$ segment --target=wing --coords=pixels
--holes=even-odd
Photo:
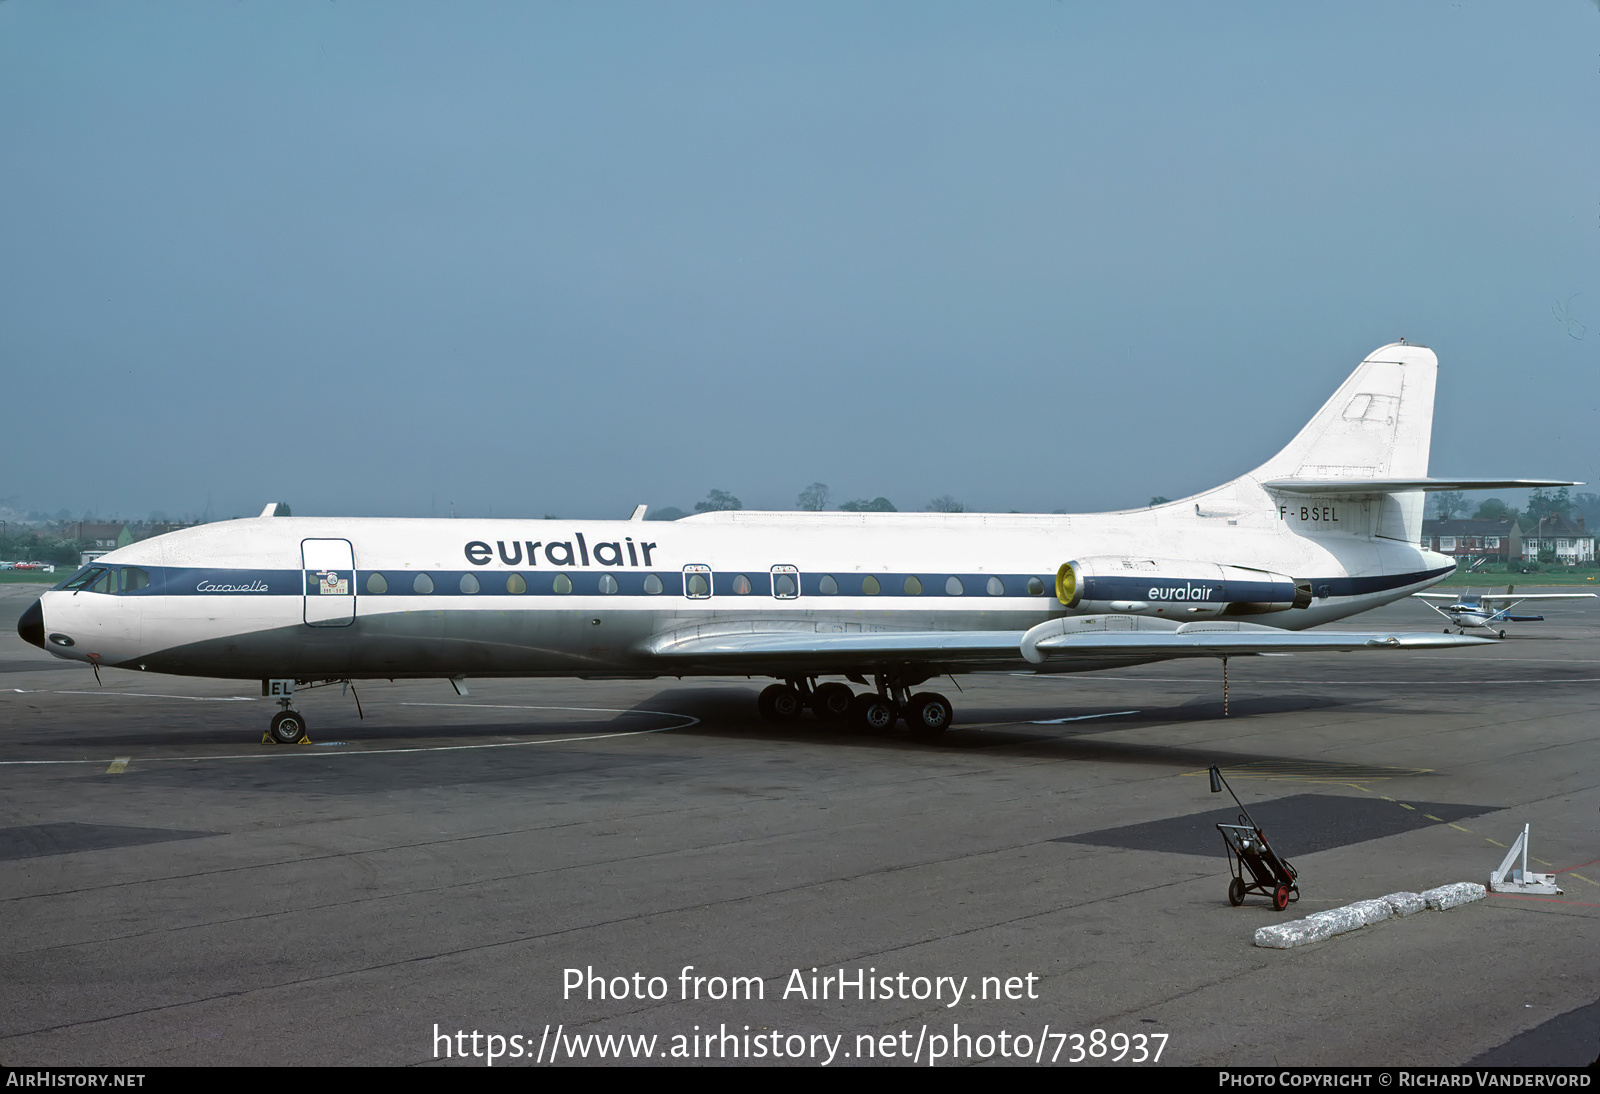
[[[642,655],[661,664],[664,671],[727,671],[766,675],[842,673],[916,664],[936,674],[946,672],[1076,661],[1091,669],[1098,662],[1123,662],[1193,656],[1229,656],[1268,652],[1457,647],[1490,643],[1487,639],[1429,634],[1387,632],[1292,632],[1256,624],[1221,622],[1180,624],[1136,616],[1096,616],[1053,619],[1028,631],[915,631],[869,630],[858,624],[826,621],[760,620],[721,621],[682,627],[657,634],[637,647]]]
[[[875,629],[845,621],[752,620],[710,622],[676,628],[648,638],[638,649],[646,657],[687,670],[748,672],[764,675],[798,675],[872,671],[885,666],[918,663],[937,673],[1016,665],[1020,660],[1021,631],[902,631]]]
[[[1593,599],[1598,594],[1592,593],[1557,593],[1553,594],[1486,594],[1479,597],[1480,602],[1488,602],[1501,603],[1511,606],[1524,601],[1532,600],[1551,601],[1562,600]]]
[[[1458,601],[1459,597],[1454,594],[1436,593],[1413,593],[1413,597],[1425,600]]]

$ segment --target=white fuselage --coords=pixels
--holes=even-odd
[[[644,640],[674,628],[742,620],[850,631],[1023,631],[1056,616],[1113,612],[1178,623],[1227,615],[1230,606],[1192,579],[1130,574],[1127,596],[1069,606],[1058,599],[1057,571],[1067,561],[1091,557],[1212,563],[1280,574],[1311,583],[1310,605],[1251,617],[1253,622],[1297,631],[1369,609],[1433,584],[1452,568],[1450,560],[1406,543],[1374,536],[1369,502],[1284,500],[1242,481],[1182,502],[1129,512],[1083,515],[722,513],[673,522],[536,520],[255,518],[185,529],[117,550],[97,564],[148,572],[148,585],[126,592],[53,590],[41,598],[48,649],[59,656],[148,671],[239,678],[352,678],[469,675],[678,675],[730,671],[725,663],[659,665],[640,649]],[[820,654],[751,671],[843,672],[848,666]]]

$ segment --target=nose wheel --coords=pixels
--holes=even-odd
[[[280,700],[284,708],[272,718],[267,731],[263,737],[262,744],[276,744],[291,745],[304,743],[310,744],[304,717],[300,712],[290,709],[287,700]]]

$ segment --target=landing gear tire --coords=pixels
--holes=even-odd
[[[1290,901],[1290,887],[1285,884],[1280,884],[1276,889],[1274,893],[1273,899],[1274,909],[1281,911],[1286,909]]]
[[[951,723],[953,712],[950,702],[944,696],[937,693],[926,692],[913,695],[909,700],[903,714],[912,733],[924,737],[933,737],[944,732]]]
[[[295,744],[306,737],[306,724],[302,715],[297,711],[287,710],[274,715],[270,722],[268,734],[273,743],[289,745]]]
[[[1230,883],[1228,891],[1228,897],[1230,904],[1236,907],[1242,905],[1246,893],[1245,885],[1241,878],[1236,877]]]
[[[876,694],[869,693],[857,696],[850,707],[850,720],[853,728],[862,733],[881,733],[892,728],[899,714],[894,703]]]
[[[824,721],[837,721],[848,717],[855,695],[847,685],[835,682],[820,684],[814,691],[811,704],[812,709],[817,718]]]
[[[764,719],[770,722],[787,722],[797,717],[804,708],[804,702],[799,692],[794,688],[781,684],[774,684],[763,690],[758,697],[758,711]]]
[[[1500,639],[1504,639],[1506,637],[1506,633],[1504,630],[1500,630],[1497,632]]]

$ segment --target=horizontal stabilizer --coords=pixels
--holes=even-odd
[[[1313,495],[1335,494],[1340,495],[1372,496],[1410,491],[1453,491],[1501,489],[1528,489],[1583,485],[1579,483],[1560,480],[1503,479],[1369,478],[1321,479],[1278,478],[1261,482],[1261,486],[1274,491]]]

